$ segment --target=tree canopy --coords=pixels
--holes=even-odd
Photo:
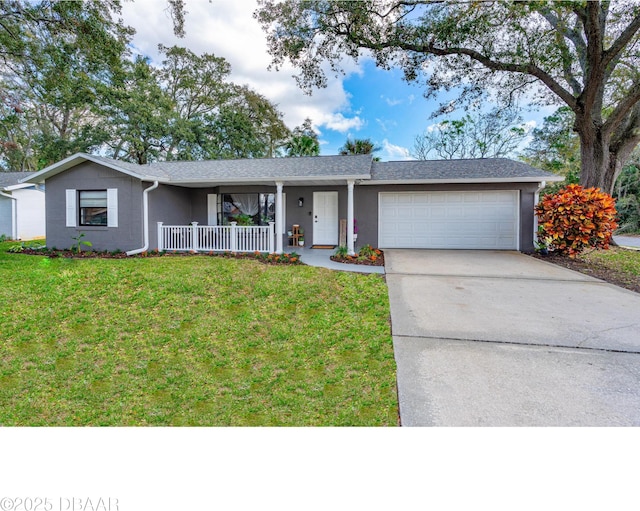
[[[288,60],[299,69],[298,82],[306,90],[326,85],[325,62],[333,72],[341,72],[345,56],[358,60],[366,50],[381,68],[401,67],[407,80],[422,80],[428,97],[443,89],[459,88],[459,103],[476,99],[490,88],[499,100],[512,105],[526,93],[536,102],[564,104],[575,114],[574,129],[580,138],[581,154],[581,182],[587,186],[599,186],[610,193],[617,176],[640,139],[640,78],[638,52],[640,21],[640,3],[623,1],[529,2],[475,2],[411,0],[361,0],[355,3],[324,0],[261,0],[255,15],[268,35],[269,50],[277,69]],[[456,105],[442,105],[443,113]]]
[[[38,170],[77,152],[95,152],[142,164],[155,160],[266,157],[277,155],[291,135],[278,108],[262,95],[246,86],[233,83],[229,78],[231,67],[223,57],[205,53],[198,55],[183,47],[158,45],[163,62],[153,64],[143,57],[132,59],[129,48],[133,31],[119,19],[120,4],[119,0],[37,0],[0,1],[0,170]],[[169,3],[178,29],[185,2],[175,0]]]
[[[116,0],[103,1],[99,0],[57,2],[53,1],[28,2],[15,0],[0,3],[0,100],[2,109],[0,121],[0,155],[10,170],[35,170],[77,151],[88,151],[100,144],[102,133],[95,125],[95,117],[92,107],[98,99],[102,85],[119,74],[128,51],[126,46],[132,33],[117,17],[120,12],[120,3]]]
[[[339,150],[339,155],[349,155],[368,154],[372,154],[380,149],[369,139],[348,139],[345,143]]]
[[[524,152],[523,159],[531,165],[547,171],[565,176],[567,184],[577,183],[580,173],[580,143],[579,138],[573,130],[575,119],[573,112],[567,107],[560,107],[552,115],[545,117],[542,126],[532,131],[532,140]]]
[[[496,158],[512,156],[520,144],[526,137],[528,132],[517,110],[496,108],[486,113],[468,114],[460,119],[447,119],[433,126],[422,134],[416,137],[412,156],[418,159],[425,160],[435,155],[438,159],[469,158]]]
[[[285,147],[287,157],[316,156],[320,154],[320,146],[317,133],[313,129],[311,119],[306,118],[302,125],[295,127]]]

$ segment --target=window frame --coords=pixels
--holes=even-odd
[[[86,189],[86,190],[77,190],[78,195],[77,199],[78,209],[78,226],[83,227],[109,227],[109,194],[108,189]],[[82,194],[92,192],[104,192],[104,199],[105,203],[104,208],[104,223],[83,223],[83,209],[97,209],[94,207],[82,206]]]

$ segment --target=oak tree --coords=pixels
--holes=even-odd
[[[575,114],[574,128],[580,139],[581,163],[581,182],[587,187],[596,186],[610,192],[619,173],[640,139],[640,77],[638,51],[640,23],[640,3],[617,0],[558,2],[551,1],[519,2],[504,1],[484,2],[409,0],[362,0],[355,2],[320,0],[259,0],[259,8],[254,14],[267,33],[269,49],[276,69],[289,60],[299,70],[298,83],[307,90],[327,84],[325,70],[327,61],[332,72],[341,72],[345,56],[357,60],[365,54],[372,56],[380,68],[401,67],[407,80],[424,80],[427,98],[443,89],[460,88],[460,100],[475,99],[490,87],[499,100],[511,104],[528,92],[537,102],[566,104]]]

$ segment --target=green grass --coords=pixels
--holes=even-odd
[[[267,266],[255,261],[216,258],[203,256],[115,260],[104,259],[68,260],[5,253],[8,243],[0,246],[0,425],[94,426],[137,425],[250,426],[267,425],[316,426],[341,425],[384,426],[397,424],[395,369],[389,323],[389,308],[385,283],[380,276],[345,273],[303,266]]]
[[[601,250],[590,252],[580,256],[581,259],[587,262],[594,263],[603,267],[637,276],[640,276],[640,251],[612,247],[610,250]]]

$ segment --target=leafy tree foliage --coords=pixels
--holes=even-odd
[[[141,57],[131,61],[128,47],[133,31],[116,18],[120,11],[120,0],[14,1],[0,2],[0,168],[6,170],[37,170],[77,152],[106,151],[110,156],[139,163],[161,160],[275,156],[291,135],[278,109],[259,93],[229,81],[230,65],[224,58],[209,54],[197,55],[186,48],[159,46],[163,61],[157,68]],[[169,9],[178,26],[184,15],[184,1],[170,1]]]
[[[207,157],[219,159],[273,157],[289,136],[289,132],[282,120],[282,114],[263,96],[257,93],[246,86],[236,87],[234,96],[221,107],[217,116],[211,118],[212,122],[209,132],[210,137],[207,145]]]
[[[527,135],[527,131],[517,110],[496,108],[487,113],[474,116],[467,114],[461,119],[445,120],[436,125],[433,129],[416,137],[412,154],[416,159],[427,160],[433,153],[439,159],[470,158],[497,158],[511,156]]]
[[[637,148],[632,155],[630,163],[624,167],[622,172],[616,184],[615,193],[617,198],[616,207],[618,212],[619,232],[623,233],[640,233],[640,152]]]
[[[580,172],[580,144],[578,136],[573,130],[575,119],[573,112],[567,107],[561,107],[550,116],[544,118],[542,127],[532,130],[532,140],[524,153],[524,159],[530,164],[547,171],[562,175],[571,180],[578,179]]]
[[[482,2],[378,0],[361,0],[357,2],[338,2],[326,0],[260,0],[260,7],[254,14],[268,34],[269,50],[276,68],[289,61],[300,70],[299,83],[305,89],[327,85],[323,64],[328,61],[333,72],[340,72],[344,56],[358,60],[363,49],[369,50],[380,67],[401,66],[408,80],[424,79],[427,97],[442,89],[461,88],[460,101],[476,100],[490,86],[501,101],[511,104],[525,92],[533,92],[540,103],[564,103],[576,115],[574,128],[580,139],[581,182],[586,186],[596,186],[610,192],[619,173],[640,139],[640,79],[637,50],[640,26],[640,3],[602,0],[567,2]]]
[[[371,154],[375,152],[380,150],[380,148],[375,146],[375,144],[369,139],[347,139],[344,145],[340,148],[339,153],[341,155],[348,155]]]
[[[73,152],[90,150],[102,143],[101,130],[95,128],[96,117],[93,109],[101,87],[118,73],[127,51],[126,44],[133,31],[114,18],[120,13],[120,3],[116,0],[103,1],[99,0],[57,2],[44,0],[37,2],[15,0],[0,3],[0,98],[2,109],[0,121],[0,155],[7,170],[35,170],[67,156]]]
[[[535,128],[532,132],[532,141],[525,150],[522,159],[532,166],[564,176],[566,180],[562,183],[555,183],[546,187],[542,193],[546,194],[555,193],[563,187],[569,184],[578,184],[580,177],[581,164],[580,155],[580,143],[579,138],[573,130],[575,119],[573,112],[567,107],[561,107],[550,116],[544,118],[543,125],[539,128]]]
[[[320,154],[320,148],[318,136],[313,129],[311,119],[307,118],[302,125],[295,128],[294,129],[290,138],[285,146],[286,152],[286,156],[291,157],[316,156]]]
[[[107,122],[109,134],[105,143],[111,148],[110,156],[140,164],[145,164],[165,158],[166,149],[170,143],[171,129],[174,116],[174,105],[168,93],[160,87],[158,73],[150,65],[147,59],[139,57],[129,65],[125,76],[121,83],[104,91],[109,100],[103,111]]]

